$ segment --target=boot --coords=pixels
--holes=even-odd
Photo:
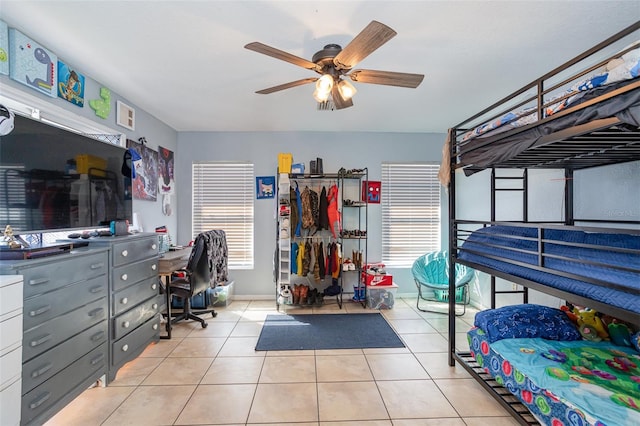
[[[293,294],[293,304],[296,305],[300,303],[300,289],[301,285],[295,284],[294,283]]]
[[[307,301],[307,305],[313,305],[316,303],[317,289],[313,288],[308,292]]]
[[[307,303],[307,299],[308,295],[309,287],[305,285],[301,285],[300,288],[300,302],[298,302],[302,305],[306,305]]]

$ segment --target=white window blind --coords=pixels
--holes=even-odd
[[[220,229],[225,231],[228,249],[228,265],[230,269],[252,269],[254,265],[254,165],[246,162],[202,162],[192,164],[193,209],[192,218],[192,234],[194,238],[198,233],[210,230]]]
[[[415,163],[382,163],[382,172],[381,210],[382,216],[382,262],[388,266],[395,267],[410,267],[416,258],[428,252],[440,249],[440,227],[441,217],[440,194],[440,186],[437,176],[439,166],[435,164]]]

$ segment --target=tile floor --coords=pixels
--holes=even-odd
[[[381,311],[405,343],[406,348],[394,349],[338,350],[255,352],[254,348],[266,315],[276,313],[274,301],[235,301],[219,311],[215,319],[207,315],[209,326],[204,330],[195,322],[181,322],[174,327],[172,339],[152,344],[136,359],[124,366],[110,386],[90,388],[49,421],[45,426],[98,425],[270,425],[329,426],[352,425],[383,426],[437,425],[441,426],[512,425],[518,424],[460,366],[449,367],[447,363],[447,315],[420,312],[415,309],[415,299],[399,299],[392,310]],[[315,309],[288,308],[289,313],[371,313],[353,302],[345,302],[342,311],[333,303]],[[457,320],[460,331],[468,329],[476,312],[469,312]],[[463,332],[456,339],[459,345],[467,345]]]

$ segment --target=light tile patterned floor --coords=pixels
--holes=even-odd
[[[455,426],[488,425],[505,426],[518,424],[460,366],[449,367],[447,363],[447,315],[420,312],[415,309],[415,299],[397,299],[393,310],[381,311],[405,343],[406,348],[393,349],[336,350],[256,352],[254,348],[266,315],[276,313],[275,303],[270,301],[236,301],[219,310],[216,319],[206,315],[209,326],[203,330],[197,322],[182,322],[174,326],[172,339],[150,345],[141,356],[124,366],[109,387],[89,389],[49,421],[45,426],[100,425],[251,425],[342,426],[411,426],[422,425]],[[289,308],[289,313],[371,313],[358,304],[346,302],[342,310],[330,304],[314,309]],[[470,311],[456,320],[460,332],[470,328],[475,312]],[[463,332],[455,339],[459,346],[466,345]]]

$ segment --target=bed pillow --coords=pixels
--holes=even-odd
[[[549,340],[562,340],[567,341],[578,340],[582,338],[577,328],[570,320],[565,313],[558,309],[534,304],[520,304],[482,311],[475,315],[475,325],[483,330],[488,337],[490,343],[507,338],[543,338]]]

